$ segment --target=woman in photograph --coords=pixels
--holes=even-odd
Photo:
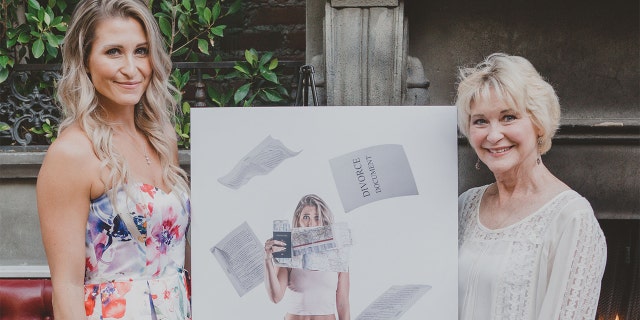
[[[186,232],[190,221],[189,189],[186,173],[178,165],[177,140],[171,121],[175,103],[168,80],[172,62],[164,48],[159,29],[151,12],[143,0],[82,0],[75,7],[64,41],[62,75],[57,90],[64,116],[58,137],[48,150],[37,181],[37,198],[43,241],[51,273],[54,314],[58,319],[190,319],[191,314],[185,269],[187,250]]]
[[[294,268],[276,267],[273,262],[273,253],[285,250],[285,242],[270,239],[265,242],[265,286],[272,302],[279,303],[285,295],[285,290],[289,288],[288,298],[289,302],[288,311],[285,316],[285,320],[350,320],[349,289],[349,272],[316,271]],[[293,228],[299,228],[325,226],[333,224],[333,215],[325,202],[316,195],[310,194],[302,197],[295,209],[292,222]]]
[[[604,236],[588,201],[551,173],[540,157],[549,150],[560,119],[560,106],[554,90],[525,58],[496,53],[474,67],[461,69],[457,95],[459,129],[465,135],[478,158],[476,169],[483,163],[493,174],[496,182],[468,190],[459,196],[459,319],[594,319],[606,260],[606,245]]]

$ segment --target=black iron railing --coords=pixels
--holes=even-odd
[[[33,133],[31,128],[42,129],[44,123],[54,128],[59,124],[61,115],[60,110],[55,99],[55,86],[60,77],[60,64],[19,64],[14,67],[12,72],[6,81],[0,85],[0,123],[6,123],[9,127],[8,131],[0,129],[0,146],[14,145],[18,146],[39,145],[46,145],[47,141],[42,137]],[[183,99],[190,102],[193,107],[203,107],[210,106],[206,92],[206,80],[203,75],[219,69],[233,69],[236,61],[225,61],[221,62],[174,62],[174,68],[185,70],[193,70],[189,86]],[[300,67],[305,64],[301,61],[279,61],[279,68],[282,74],[281,81],[293,97],[292,104],[295,99]]]

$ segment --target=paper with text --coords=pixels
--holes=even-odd
[[[226,236],[220,242],[210,249],[235,289],[239,296],[242,296],[260,284],[264,281],[264,247],[246,221]]]
[[[310,270],[323,271],[348,272],[349,260],[349,249],[353,243],[350,230],[347,224],[341,222],[326,226],[299,228],[295,228],[291,229],[292,248],[292,258],[274,258],[274,263],[279,267],[300,268]]]
[[[366,308],[355,320],[393,320],[400,319],[402,315],[422,297],[432,286],[427,285],[394,285],[386,291]]]
[[[372,202],[394,197],[413,195],[418,195],[418,191],[410,165],[402,145],[396,144],[383,144],[361,149],[329,160],[335,183],[344,208],[346,212]]]
[[[288,158],[298,155],[302,151],[294,152],[284,146],[281,141],[268,136],[237,163],[231,171],[217,180],[222,184],[233,189],[237,189],[244,185],[255,176],[260,175],[266,175]]]

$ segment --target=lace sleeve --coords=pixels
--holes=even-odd
[[[550,260],[550,271],[548,284],[540,314],[538,319],[587,319],[591,320],[595,318],[602,278],[606,262],[606,244],[604,236],[590,206],[583,197],[579,203],[567,206],[560,215],[567,216],[559,219],[554,253],[550,253],[555,258]]]

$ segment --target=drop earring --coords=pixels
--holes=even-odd
[[[538,145],[538,156],[536,160],[537,165],[540,165],[541,161],[541,153],[543,141],[542,137],[538,137],[537,141]]]
[[[480,170],[480,162],[479,158],[478,158],[475,164],[475,168],[476,170]]]

